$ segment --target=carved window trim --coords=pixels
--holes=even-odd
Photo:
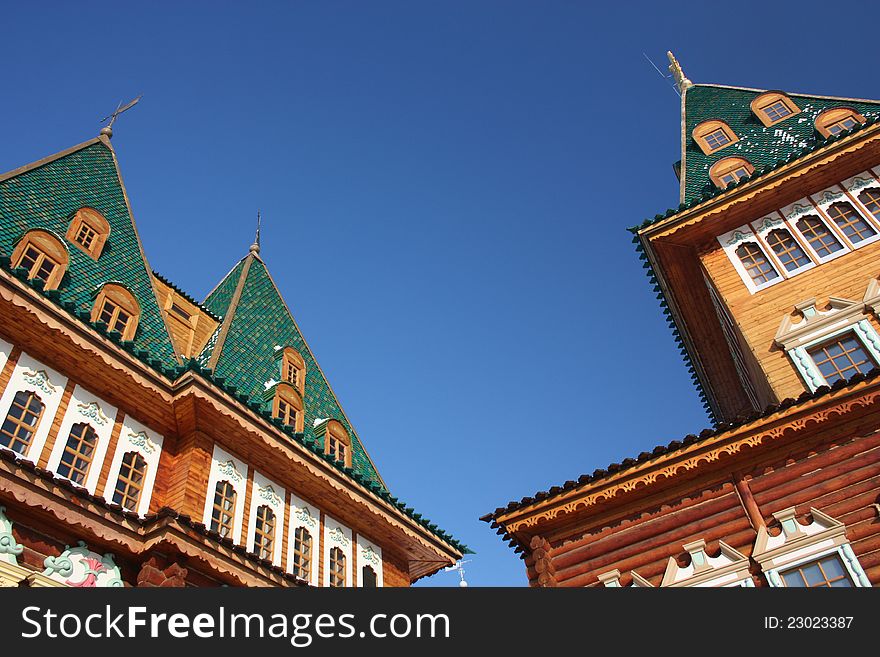
[[[13,250],[10,261],[13,268],[23,266],[28,268],[28,280],[34,279],[45,262],[51,263],[52,269],[46,278],[41,278],[44,282],[44,289],[49,290],[58,288],[66,272],[69,262],[69,254],[65,245],[54,235],[46,231],[36,229],[27,232]],[[28,267],[23,263],[26,255],[30,257],[35,252],[37,256],[33,263]]]
[[[797,114],[801,111],[791,98],[781,92],[770,91],[757,96],[750,104],[751,110],[766,127],[770,127],[786,120]],[[786,106],[790,113],[782,117],[774,118],[771,115],[770,108],[774,105],[780,102]]]
[[[110,224],[102,214],[92,207],[83,207],[76,211],[72,217],[65,237],[76,247],[95,260],[99,259],[110,232]],[[86,230],[90,232],[90,238],[86,240],[81,239]]]
[[[695,127],[692,132],[692,136],[704,154],[710,155],[718,152],[738,141],[738,137],[726,122],[719,120],[708,120],[702,122]],[[723,132],[727,139],[726,143],[719,145],[713,145],[708,138],[719,130]]]
[[[91,315],[91,322],[103,321],[102,314],[105,318],[109,315],[110,320],[107,324],[107,330],[117,330],[119,320],[123,312],[127,314],[124,327],[120,332],[123,340],[132,340],[135,336],[139,320],[140,312],[139,304],[133,294],[123,286],[117,283],[106,283],[102,287],[95,300]]]
[[[771,587],[785,588],[780,573],[829,555],[837,554],[850,577],[853,587],[870,588],[871,584],[852,549],[845,533],[846,529],[844,524],[814,508],[809,509],[814,520],[808,525],[804,525],[797,521],[795,506],[772,514],[781,526],[780,534],[772,537],[766,527],[760,527],[753,551],[752,558],[759,563]]]
[[[748,224],[722,235],[717,238],[725,253],[751,294],[755,293],[785,280],[784,270],[772,254],[772,250],[753,232],[752,228]],[[767,262],[771,264],[776,274],[775,278],[770,279],[759,284],[752,278],[742,261],[737,251],[742,245],[748,243],[756,245],[763,254]]]
[[[20,390],[15,393],[2,423],[3,432],[2,436],[4,441],[8,440],[10,444],[1,446],[25,457],[34,443],[34,438],[37,434],[40,422],[45,413],[46,404],[38,394],[31,390]],[[24,419],[26,415],[36,415],[35,419],[32,424],[28,424]],[[19,432],[22,428],[30,434],[26,441],[22,439]],[[39,412],[35,414],[31,407],[34,401],[39,405]],[[13,417],[13,411],[17,408],[21,410],[21,417]],[[7,423],[14,424],[11,435],[7,428]],[[16,444],[23,445],[22,449],[17,449]],[[26,396],[26,400],[21,400],[19,396]]]
[[[754,587],[749,568],[749,558],[722,541],[718,541],[720,550],[718,557],[710,557],[707,552],[705,540],[701,539],[681,546],[690,556],[690,563],[682,568],[675,557],[669,557],[662,582],[660,587]]]

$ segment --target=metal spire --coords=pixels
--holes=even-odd
[[[669,70],[672,74],[678,88],[679,92],[684,93],[686,89],[690,88],[694,85],[684,74],[681,66],[671,51],[667,51],[667,56],[670,62]]]
[[[255,239],[254,243],[250,247],[250,253],[254,255],[258,255],[260,251],[260,241],[261,219],[261,214],[258,208],[257,219],[257,225]]]
[[[121,100],[115,111],[101,120],[102,122],[109,119],[109,123],[105,127],[100,130],[100,134],[109,137],[107,138],[112,138],[113,132],[112,127],[119,115],[136,105],[142,97],[142,95],[140,95],[123,106],[122,101]]]

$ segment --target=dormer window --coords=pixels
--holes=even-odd
[[[276,385],[273,406],[273,416],[280,419],[284,424],[293,427],[295,432],[300,433],[303,431],[303,425],[304,417],[302,400],[298,391],[290,384],[285,381]]]
[[[28,280],[39,279],[43,281],[45,289],[57,289],[63,277],[69,261],[68,253],[62,242],[48,232],[39,230],[34,230],[27,233],[15,248],[12,255],[11,262],[13,267],[21,267],[28,271]]]
[[[791,116],[800,112],[800,110],[790,98],[784,94],[777,92],[767,92],[756,97],[751,104],[751,109],[764,125],[768,127],[786,119]]]
[[[334,460],[342,463],[347,467],[351,467],[351,440],[347,431],[343,425],[337,420],[330,420],[324,426],[324,453],[332,456]]]
[[[860,124],[865,122],[865,117],[854,110],[850,108],[833,108],[822,113],[815,119],[815,126],[819,133],[826,137],[835,136],[848,131]]]
[[[67,239],[96,261],[100,256],[107,238],[110,232],[109,224],[102,214],[93,208],[84,207],[80,209],[73,215],[66,235]]]
[[[731,157],[720,160],[711,167],[710,172],[710,177],[717,187],[724,189],[733,183],[739,182],[740,180],[749,176],[754,172],[754,167],[746,160],[742,158]]]
[[[100,321],[106,324],[108,330],[120,333],[123,340],[132,340],[135,334],[140,312],[138,303],[132,294],[125,288],[118,284],[110,283],[105,285],[97,296],[92,312],[91,321],[96,322]]]
[[[710,120],[699,124],[694,129],[692,135],[704,154],[711,154],[739,140],[730,127],[722,121],[716,120]]]
[[[304,394],[305,376],[306,370],[304,360],[297,350],[287,346],[283,351],[281,362],[281,380],[293,386],[301,395]]]

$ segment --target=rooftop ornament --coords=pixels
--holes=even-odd
[[[142,97],[142,95],[140,95],[131,101],[123,106],[122,101],[121,100],[115,111],[101,120],[103,122],[109,119],[109,123],[100,130],[100,135],[106,136],[108,139],[112,139],[113,133],[112,127],[119,115],[136,105]]]
[[[683,94],[686,90],[694,85],[685,75],[680,64],[671,51],[667,51],[667,56],[670,62],[668,69],[672,74],[679,92]]]

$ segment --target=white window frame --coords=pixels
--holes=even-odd
[[[352,530],[344,526],[340,522],[325,514],[324,519],[324,534],[322,538],[323,547],[322,551],[323,565],[324,563],[322,586],[330,587],[330,550],[334,547],[339,547],[342,551],[346,558],[346,587],[353,587],[353,539]]]
[[[236,505],[233,515],[233,523],[232,534],[228,537],[236,544],[241,544],[242,529],[244,516],[248,475],[248,468],[245,462],[227,452],[218,445],[214,443],[211,468],[208,483],[202,523],[210,530],[211,524],[216,485],[221,481],[229,481],[236,493]]]
[[[870,588],[871,584],[852,549],[845,533],[845,525],[814,508],[809,509],[814,521],[808,526],[801,525],[796,519],[794,506],[772,514],[782,526],[782,532],[777,536],[770,536],[766,527],[760,527],[753,551],[753,557],[760,565],[771,587],[786,588],[780,573],[810,562],[835,554],[839,556],[851,580],[853,587]]]
[[[284,534],[285,506],[286,492],[284,488],[256,471],[254,471],[252,485],[251,504],[249,515],[246,548],[249,552],[253,552],[257,511],[260,506],[268,506],[275,516],[275,535],[273,539],[272,563],[277,566],[281,565],[282,548]]]
[[[795,230],[777,213],[772,213],[759,220],[751,223],[754,234],[758,236],[765,251],[771,258],[779,273],[785,278],[790,278],[816,267],[817,263],[811,250],[807,249],[801,234]],[[767,235],[777,229],[781,229],[787,231],[803,250],[810,262],[794,270],[788,271],[766,239]]]
[[[817,336],[796,347],[791,348],[787,352],[805,383],[814,391],[822,385],[830,385],[819,370],[808,350],[817,345],[849,332],[853,333],[878,367],[880,367],[880,336],[867,319],[864,318],[838,329],[829,331],[823,331]]]
[[[68,382],[67,378],[22,352],[15,365],[9,382],[0,398],[0,422],[4,421],[10,409],[15,396],[18,392],[27,391],[35,393],[44,405],[43,413],[26,454],[20,454],[19,458],[36,464],[42,453]]]
[[[320,561],[322,557],[321,544],[320,518],[321,514],[318,508],[291,494],[289,504],[288,541],[287,566],[287,572],[293,573],[294,532],[298,528],[305,528],[312,536],[312,548],[308,582],[314,586],[318,586],[319,582],[318,574]]]
[[[785,280],[785,276],[775,258],[775,254],[767,254],[768,248],[755,234],[749,225],[745,225],[717,237],[722,248],[741,277],[751,294],[755,293]],[[761,249],[768,261],[777,273],[777,277],[759,285],[754,282],[736,253],[736,249],[744,242],[753,242]]]
[[[754,587],[749,568],[749,558],[722,541],[719,541],[720,553],[717,557],[710,557],[706,551],[706,542],[701,539],[681,546],[691,555],[691,562],[682,568],[674,557],[669,557],[662,582],[660,587]]]
[[[785,217],[786,222],[807,250],[808,255],[818,264],[825,264],[852,251],[850,244],[842,235],[835,224],[812,204],[809,198],[804,198],[787,206],[778,212]],[[839,250],[826,256],[822,257],[816,252],[808,240],[797,226],[797,222],[807,215],[814,216],[824,223],[826,227],[835,237],[841,246]]]
[[[78,385],[74,389],[60,427],[57,433],[54,445],[46,467],[60,477],[62,476],[57,471],[73,426],[82,423],[89,424],[95,431],[97,439],[93,456],[84,485],[88,492],[94,495],[107,452],[118,409]]]
[[[110,468],[108,477],[104,492],[104,498],[108,501],[112,502],[124,455],[130,452],[135,452],[141,455],[146,463],[145,476],[136,511],[141,517],[147,514],[160,459],[163,442],[163,437],[157,433],[150,430],[130,417],[126,416],[123,421],[119,438]]]
[[[377,587],[380,588],[384,587],[383,567],[382,548],[360,535],[356,536],[357,552],[357,565],[358,569],[357,578],[357,587],[363,587],[361,574],[364,566],[369,565],[373,568],[376,573],[377,579]]]
[[[855,250],[880,240],[880,228],[869,211],[863,206],[861,202],[847,194],[843,184],[838,184],[825,189],[812,196],[813,203],[817,206],[828,223],[832,225],[850,248]],[[875,232],[874,236],[868,238],[857,243],[852,242],[837,225],[828,213],[828,208],[838,202],[847,202]]]
[[[859,194],[866,189],[872,188],[880,190],[880,181],[872,171],[867,171],[850,178],[842,182],[840,186],[846,189],[853,201],[855,206],[871,223],[880,234],[880,218],[875,218],[871,212],[859,198]]]

